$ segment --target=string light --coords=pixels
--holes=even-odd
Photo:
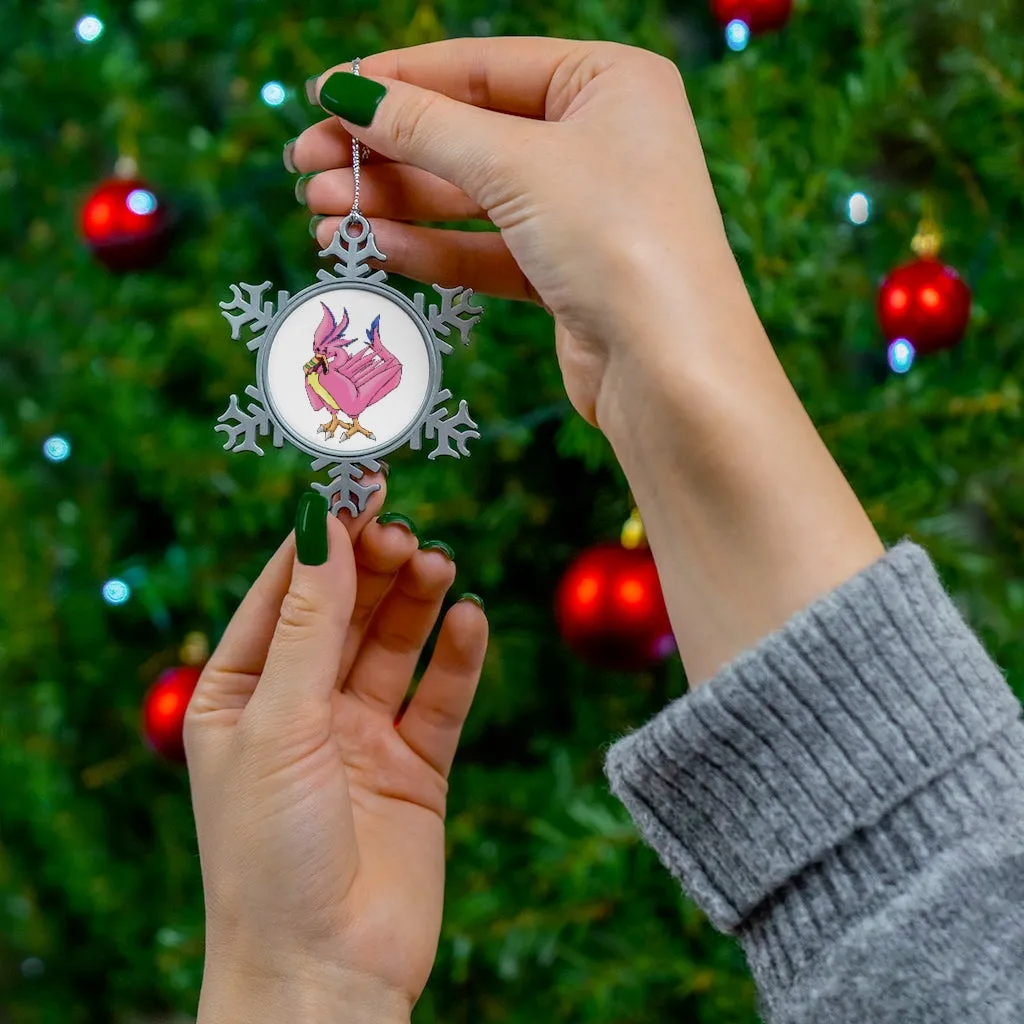
[[[103,599],[109,604],[116,606],[126,603],[131,598],[131,589],[127,583],[123,580],[118,578],[112,578],[104,583],[102,590]]]
[[[889,347],[888,354],[889,365],[893,372],[900,374],[907,373],[912,366],[915,358],[915,349],[909,340],[900,338],[893,341]]]
[[[729,48],[735,52],[740,52],[746,49],[750,39],[751,31],[747,23],[740,19],[735,19],[728,24],[725,31],[726,41]]]
[[[43,454],[50,462],[57,463],[65,461],[69,456],[71,452],[71,446],[69,441],[63,437],[58,435],[54,435],[46,439],[43,445]]]
[[[283,85],[277,81],[271,81],[264,84],[261,90],[261,97],[264,103],[269,106],[276,107],[282,105],[286,98],[286,91]]]
[[[154,194],[146,189],[135,189],[128,194],[126,200],[126,204],[129,210],[136,214],[145,216],[154,213],[158,207],[158,202]]]
[[[96,41],[103,34],[104,28],[104,24],[97,16],[89,14],[83,17],[76,23],[75,32],[79,40],[85,43],[91,43]]]
[[[870,218],[870,200],[863,192],[856,192],[849,197],[847,208],[848,217],[851,222],[856,225],[864,225]]]

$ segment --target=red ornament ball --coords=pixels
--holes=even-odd
[[[556,599],[556,616],[560,631],[567,645],[584,660],[598,667],[626,671],[639,671],[652,667],[672,654],[677,649],[651,551],[645,548],[630,550],[616,543],[607,543],[591,548],[578,557],[565,574],[558,588]]]
[[[783,28],[791,16],[794,0],[711,0],[712,13],[723,27],[737,20],[746,24],[752,34],[774,31]]]
[[[170,669],[162,673],[146,694],[143,709],[143,730],[148,746],[167,759],[184,763],[185,757],[183,727],[185,713],[200,676],[200,668],[183,666]]]
[[[890,342],[900,339],[907,339],[918,353],[929,353],[953,348],[963,339],[970,317],[972,298],[970,289],[954,269],[933,258],[921,258],[895,269],[883,283],[878,300],[879,319],[886,338]]]
[[[96,257],[111,270],[122,271],[147,268],[159,262],[165,255],[169,221],[164,204],[146,183],[138,179],[115,178],[101,183],[88,197],[81,211],[81,229],[85,240]]]

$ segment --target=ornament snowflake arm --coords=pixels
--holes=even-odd
[[[257,356],[256,384],[245,389],[251,403],[243,410],[235,395],[215,428],[227,434],[226,450],[263,453],[257,439],[271,433],[278,448],[286,440],[314,458],[313,472],[328,471],[328,483],[314,482],[312,486],[327,498],[333,511],[359,515],[379,485],[363,482],[367,474],[379,472],[381,458],[405,445],[421,451],[424,441],[436,443],[428,458],[469,456],[468,442],[481,436],[464,399],[453,415],[445,404],[454,396],[442,383],[442,359],[453,352],[454,331],[465,346],[482,313],[470,289],[433,286],[441,301],[428,304],[425,294],[411,300],[386,283],[387,274],[370,263],[387,259],[376,244],[370,225],[361,215],[353,214],[341,224],[332,241],[319,255],[335,260],[331,269],[319,269],[316,283],[292,296],[279,291],[276,305],[264,298],[272,283],[232,285],[232,301],[220,304],[236,341],[247,326],[254,337],[246,344]],[[327,424],[316,422],[325,411],[312,408],[305,390],[311,371],[310,344],[336,316],[347,325],[352,321],[369,326],[363,348],[344,352],[358,398],[348,408],[340,396]]]

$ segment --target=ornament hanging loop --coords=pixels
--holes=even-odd
[[[370,232],[370,225],[366,218],[354,209],[341,223],[339,229],[342,240],[353,245],[357,244],[366,238]]]

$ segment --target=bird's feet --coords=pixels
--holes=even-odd
[[[375,435],[363,427],[359,422],[357,417],[353,417],[353,421],[345,430],[345,440],[350,439],[358,433],[366,437],[368,440],[375,441],[376,439]]]
[[[333,438],[336,431],[340,429],[351,429],[339,419],[335,412],[328,423],[320,425],[317,429],[317,433],[324,433],[326,437]]]

